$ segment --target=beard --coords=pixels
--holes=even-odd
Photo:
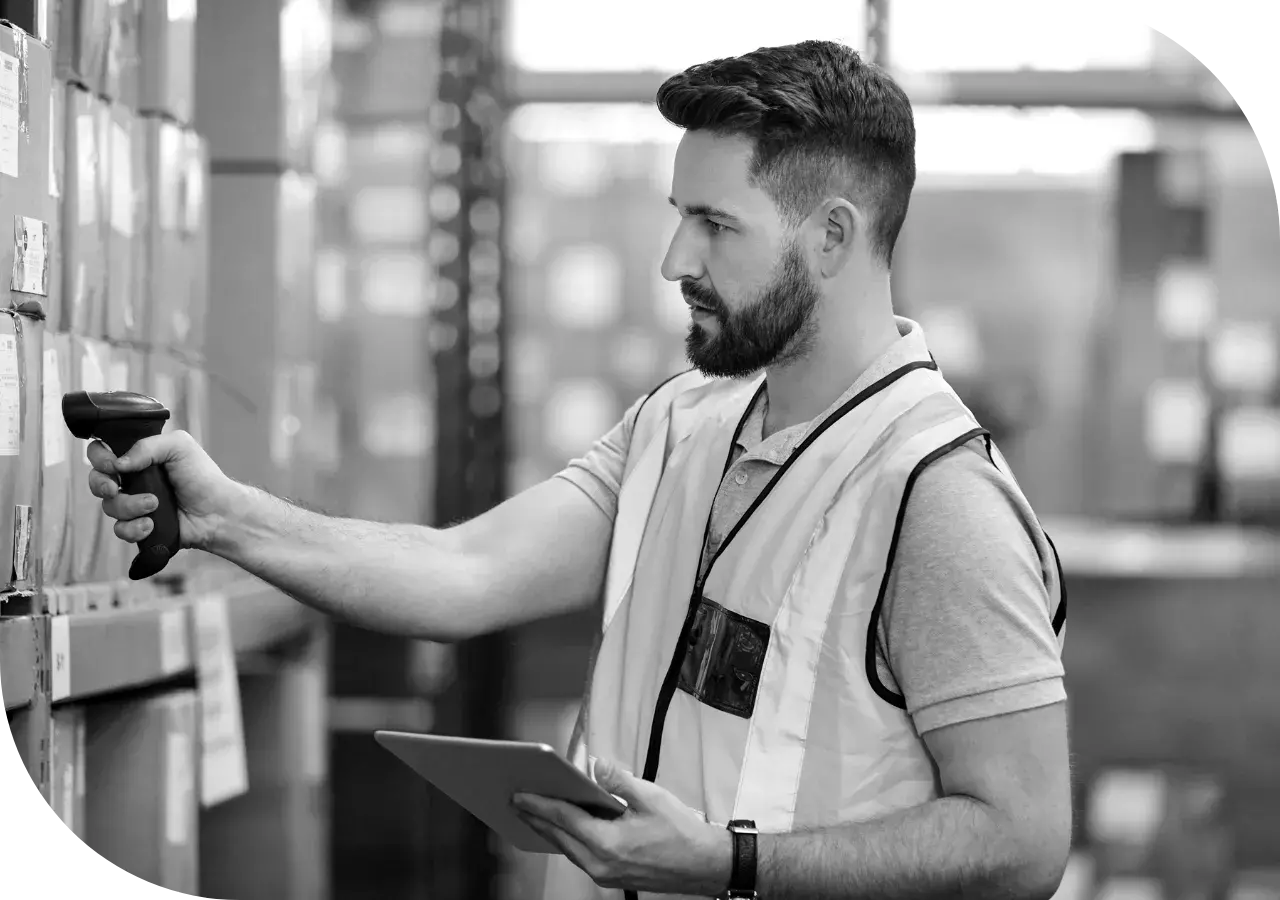
[[[730,311],[718,293],[691,280],[681,281],[681,292],[689,302],[702,307],[714,314],[719,326],[715,335],[697,323],[691,324],[686,340],[686,354],[690,363],[707,377],[746,378],[768,366],[784,366],[803,357],[812,345],[815,327],[812,315],[821,296],[799,248],[791,244],[780,256],[772,280],[754,301],[735,311]]]

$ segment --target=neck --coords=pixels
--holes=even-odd
[[[824,412],[900,337],[892,310],[887,274],[881,284],[868,285],[855,297],[845,297],[834,303],[824,304],[823,319],[809,351],[802,359],[767,370],[768,410],[765,426],[768,434],[812,420]]]

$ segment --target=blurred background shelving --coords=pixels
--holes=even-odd
[[[591,609],[453,647],[375,634],[325,620],[242,572],[188,550],[152,585],[124,580],[128,559],[85,487],[84,447],[63,430],[55,401],[63,389],[129,388],[158,396],[232,476],[334,514],[442,525],[477,514],[554,473],[610,427],[637,396],[684,365],[685,307],[657,270],[673,227],[666,199],[678,132],[660,119],[651,98],[665,75],[702,60],[811,37],[843,39],[894,70],[916,105],[919,180],[894,263],[895,302],[924,326],[941,366],[1000,443],[1062,553],[1070,594],[1066,663],[1078,797],[1077,849],[1061,897],[1280,898],[1280,408],[1280,232],[1273,182],[1250,126],[1222,84],[1178,47],[1139,23],[1013,0],[791,0],[785,18],[765,2],[606,4],[571,0],[3,0],[0,42],[24,85],[16,159],[0,158],[0,211],[21,226],[0,267],[17,271],[0,308],[0,545],[15,547],[0,606],[0,675],[8,725],[36,787],[82,841],[137,875],[180,891],[230,900],[459,897],[516,900],[537,895],[539,859],[504,851],[484,829],[375,746],[369,732],[380,727],[567,742],[598,613]]]

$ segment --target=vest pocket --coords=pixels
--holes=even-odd
[[[751,718],[771,632],[770,626],[728,610],[703,596],[700,600],[684,651],[678,687],[705,705],[741,718]]]

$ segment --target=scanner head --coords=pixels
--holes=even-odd
[[[138,393],[119,391],[94,393],[79,391],[64,394],[62,402],[63,417],[68,428],[77,439],[87,440],[93,438],[100,426],[134,420],[168,420],[170,411],[153,398]]]

